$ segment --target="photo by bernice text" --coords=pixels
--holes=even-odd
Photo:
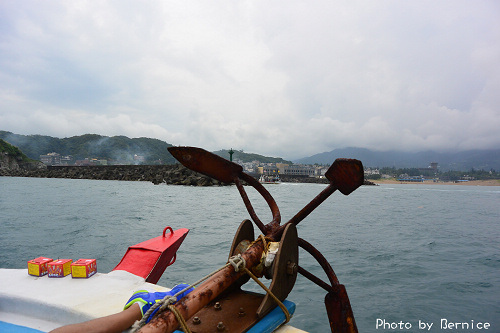
[[[382,318],[377,318],[375,324],[375,329],[382,331],[436,331],[440,330],[453,331],[468,331],[473,332],[485,330],[496,331],[489,322],[470,319],[468,320],[453,320],[446,318],[442,318],[438,321],[428,321],[420,319],[407,321],[403,320],[395,321]]]

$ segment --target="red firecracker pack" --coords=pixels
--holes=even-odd
[[[88,278],[95,274],[97,272],[96,259],[80,259],[71,264],[71,269],[72,277],[75,278]]]
[[[72,260],[70,259],[59,259],[48,263],[48,277],[53,278],[53,277],[57,278],[64,277],[70,274],[71,272],[71,266]]]
[[[47,268],[48,263],[53,261],[53,259],[44,257],[40,257],[35,259],[34,259],[27,262],[28,266],[28,274],[31,275],[40,277],[46,275],[48,271],[48,266]]]

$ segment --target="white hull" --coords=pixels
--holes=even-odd
[[[116,313],[122,311],[123,307],[134,291],[144,289],[151,291],[165,291],[169,288],[145,282],[145,279],[125,271],[116,270],[106,274],[99,273],[87,279],[73,279],[71,275],[61,278],[36,277],[28,275],[27,269],[0,269],[0,321],[36,329],[45,332],[67,324],[76,323]],[[305,332],[286,325],[275,331],[280,333]]]

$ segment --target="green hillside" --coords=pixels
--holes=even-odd
[[[144,164],[157,164],[160,160],[162,164],[173,164],[178,163],[168,151],[168,147],[172,145],[158,139],[146,138],[129,138],[125,136],[115,136],[111,137],[94,134],[88,134],[66,138],[58,138],[49,136],[37,135],[22,135],[16,134],[6,131],[0,131],[0,139],[4,140],[12,145],[16,146],[30,158],[35,160],[39,160],[41,155],[45,155],[49,153],[55,152],[63,156],[71,155],[75,160],[79,160],[87,158],[94,158],[128,162],[133,163],[133,155],[139,155],[144,156],[145,160]],[[292,164],[292,162],[276,157],[268,157],[256,154],[247,153],[235,150],[233,160],[237,159],[247,163],[256,160],[265,163],[285,163]],[[229,160],[229,155],[228,150],[221,150],[214,153],[224,158]]]
[[[1,139],[0,140],[0,153],[6,153],[11,156],[19,160],[26,162],[30,162],[30,158],[29,158],[18,148]]]
[[[280,163],[293,164],[293,162],[284,160],[284,159],[277,157],[269,157],[256,154],[252,153],[244,153],[243,151],[233,150],[234,152],[233,156],[233,160],[240,160],[245,163],[250,162],[257,160],[263,163]],[[213,153],[216,154],[226,159],[230,160],[229,150],[220,150]]]
[[[41,155],[55,152],[63,156],[71,155],[76,159],[92,158],[113,160],[120,161],[132,161],[134,155],[140,155],[145,157],[146,163],[157,163],[160,161],[165,164],[174,164],[176,161],[169,152],[167,148],[172,146],[172,145],[157,139],[145,138],[130,138],[123,136],[108,137],[95,134],[88,134],[61,139],[53,137],[40,135],[19,135],[4,131],[0,131],[0,138],[18,147],[29,157],[33,159],[39,160]]]

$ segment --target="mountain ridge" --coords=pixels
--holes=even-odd
[[[117,159],[124,159],[138,153],[145,155],[148,161],[157,161],[166,164],[178,163],[169,152],[167,148],[173,145],[158,139],[146,138],[129,138],[125,136],[115,136],[111,137],[95,134],[86,134],[62,139],[43,135],[22,135],[0,130],[0,138],[17,147],[30,158],[37,160],[43,155],[52,152],[56,152],[62,155],[73,155],[77,158],[98,157]],[[378,168],[386,167],[405,168],[427,168],[432,161],[438,163],[439,170],[444,171],[453,170],[457,171],[480,170],[500,170],[500,149],[480,150],[472,150],[457,152],[447,152],[423,151],[414,153],[410,152],[390,151],[383,152],[370,150],[365,148],[348,147],[321,153],[295,160],[293,163],[330,165],[337,158],[355,158],[361,160],[365,167]],[[253,153],[246,153],[240,150],[234,150],[234,159],[239,159],[245,162],[259,160],[264,163],[292,163],[279,157],[269,157]],[[229,152],[225,149],[213,152],[224,158],[229,159]]]
[[[253,153],[244,153],[243,151],[233,150],[233,160],[239,159],[243,162],[251,162],[255,160],[258,160],[265,163],[278,163],[293,164],[293,162],[285,160],[280,157],[273,157],[265,156]],[[213,153],[224,158],[228,159],[229,154],[229,150],[225,149],[214,151]]]
[[[439,169],[445,171],[449,170],[466,171],[473,169],[482,170],[500,170],[500,149],[478,150],[473,150],[454,152],[448,152],[424,151],[413,153],[409,152],[389,151],[384,152],[374,151],[364,148],[347,147],[317,154],[294,161],[295,163],[308,164],[330,164],[338,157],[360,159],[365,167],[377,167],[414,168],[427,168],[432,161],[438,163]]]
[[[30,170],[42,168],[46,168],[46,166],[41,163],[42,162],[31,159],[27,156],[18,148],[1,139],[0,140],[0,170],[4,171],[7,170]]]
[[[135,154],[144,156],[146,160],[146,164],[156,163],[167,164],[176,164],[177,160],[172,156],[168,150],[173,145],[158,139],[147,138],[143,137],[137,138],[130,138],[121,135],[112,137],[95,134],[86,134],[64,138],[59,138],[41,135],[22,135],[0,130],[0,138],[17,147],[30,158],[35,160],[39,160],[41,155],[45,155],[54,151],[62,156],[71,155],[78,159],[82,159],[91,157],[118,160],[133,163],[131,159]],[[244,162],[252,161],[257,159],[264,163],[293,163],[290,161],[286,161],[278,157],[268,157],[251,153],[245,153],[240,150],[234,150],[234,159],[240,159]],[[229,150],[220,150],[213,153],[229,160]]]
[[[5,131],[0,131],[0,138],[17,147],[31,159],[39,160],[41,155],[45,155],[54,151],[62,156],[71,155],[76,159],[82,159],[90,157],[109,159],[132,162],[134,155],[142,155],[149,161],[160,161],[167,164],[173,164],[177,162],[169,152],[167,148],[173,145],[157,139],[145,138],[129,138],[125,136],[115,136],[111,137],[94,134],[87,134],[63,138],[59,138],[41,135],[20,135]]]

